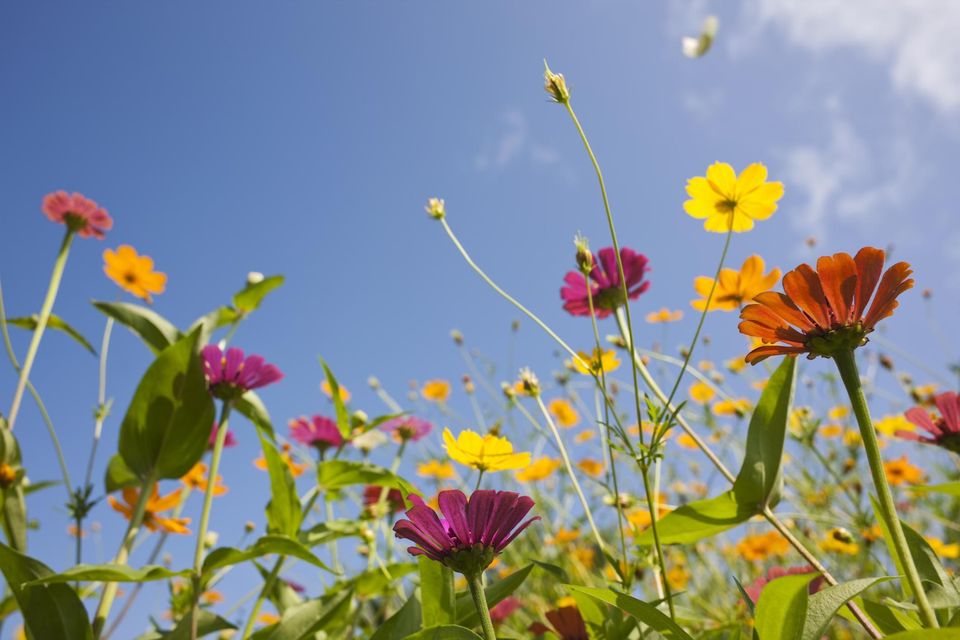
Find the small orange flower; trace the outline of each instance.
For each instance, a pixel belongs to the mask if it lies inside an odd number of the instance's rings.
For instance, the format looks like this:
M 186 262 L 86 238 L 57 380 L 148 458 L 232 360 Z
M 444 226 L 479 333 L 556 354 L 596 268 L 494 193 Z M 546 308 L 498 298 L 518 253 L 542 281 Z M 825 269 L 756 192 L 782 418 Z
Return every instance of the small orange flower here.
M 910 464 L 906 455 L 898 459 L 884 462 L 883 467 L 887 479 L 892 485 L 913 484 L 917 484 L 923 482 L 925 475 L 922 469 Z
M 879 321 L 890 316 L 898 305 L 897 297 L 914 285 L 909 264 L 903 261 L 893 265 L 881 277 L 885 256 L 884 250 L 866 247 L 860 250 L 854 258 L 844 252 L 819 258 L 816 271 L 805 263 L 783 276 L 784 293 L 769 291 L 757 295 L 754 302 L 741 311 L 740 332 L 746 335 L 759 337 L 765 344 L 750 351 L 745 358 L 748 363 L 755 364 L 770 356 L 807 353 L 808 358 L 826 357 L 862 346 Z M 873 301 L 868 310 L 867 304 L 872 297 Z
M 548 408 L 549 412 L 554 416 L 559 426 L 566 428 L 571 428 L 577 425 L 580 421 L 580 415 L 568 400 L 564 398 L 556 398 L 549 403 Z
M 736 546 L 736 552 L 745 559 L 750 561 L 763 560 L 773 556 L 782 556 L 789 552 L 790 546 L 787 540 L 777 531 L 770 531 L 763 534 L 745 536 Z
M 603 474 L 603 463 L 594 459 L 581 459 L 577 464 L 577 467 L 582 471 L 588 475 L 596 478 Z
M 659 310 L 648 313 L 645 317 L 646 322 L 655 324 L 660 323 L 669 323 L 681 320 L 683 316 L 682 310 L 671 310 L 665 307 L 664 307 Z
M 143 524 L 149 531 L 156 531 L 161 530 L 168 533 L 183 534 L 191 533 L 185 526 L 190 523 L 190 518 L 182 518 L 162 517 L 158 513 L 172 509 L 180 504 L 181 500 L 182 489 L 178 489 L 164 496 L 159 495 L 158 486 L 154 484 L 144 512 Z M 121 513 L 129 520 L 132 516 L 141 495 L 136 488 L 129 487 L 122 490 L 123 503 L 122 503 L 113 496 L 108 496 L 108 500 L 112 508 Z
M 342 384 L 338 384 L 339 396 L 343 403 L 349 403 L 351 399 L 351 393 Z M 333 393 L 332 388 L 328 380 L 323 380 L 320 384 L 320 389 L 328 398 L 333 399 Z
M 304 473 L 310 465 L 303 463 L 297 463 L 293 458 L 291 452 L 291 448 L 289 444 L 284 444 L 282 449 L 281 458 L 286 464 L 291 473 L 295 479 Z M 267 470 L 267 464 L 265 459 L 262 455 L 253 461 L 254 466 L 261 470 Z
M 153 270 L 154 262 L 149 256 L 139 255 L 133 247 L 128 245 L 120 245 L 116 251 L 108 249 L 103 252 L 104 270 L 107 276 L 119 286 L 131 294 L 148 302 L 152 301 L 151 294 L 160 294 L 164 292 L 167 279 L 166 274 Z
M 430 380 L 425 383 L 421 391 L 422 395 L 426 400 L 442 404 L 446 402 L 450 395 L 451 391 L 451 386 L 448 381 L 439 379 L 435 380 Z
M 207 470 L 207 464 L 198 461 L 181 479 L 181 483 L 190 488 L 206 492 L 208 487 Z M 213 496 L 220 496 L 225 494 L 228 490 L 226 486 L 222 484 L 222 477 L 218 474 L 215 480 L 213 490 Z

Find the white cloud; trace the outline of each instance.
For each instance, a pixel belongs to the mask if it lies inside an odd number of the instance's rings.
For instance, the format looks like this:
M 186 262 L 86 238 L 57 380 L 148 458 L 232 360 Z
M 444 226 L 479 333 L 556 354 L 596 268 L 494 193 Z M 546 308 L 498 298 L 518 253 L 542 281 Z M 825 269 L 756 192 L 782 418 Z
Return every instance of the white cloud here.
M 796 45 L 818 52 L 847 47 L 861 50 L 866 56 L 889 65 L 890 82 L 901 92 L 920 97 L 942 112 L 955 112 L 960 106 L 960 0 L 747 0 L 744 4 L 743 13 L 748 41 L 768 26 L 775 25 Z M 745 43 L 741 41 L 733 44 L 734 51 Z
M 484 143 L 474 162 L 477 169 L 481 171 L 492 169 L 501 170 L 517 160 L 524 159 L 539 165 L 556 164 L 560 158 L 556 150 L 544 144 L 532 140 L 527 121 L 522 112 L 515 110 L 508 110 L 502 116 L 498 133 Z

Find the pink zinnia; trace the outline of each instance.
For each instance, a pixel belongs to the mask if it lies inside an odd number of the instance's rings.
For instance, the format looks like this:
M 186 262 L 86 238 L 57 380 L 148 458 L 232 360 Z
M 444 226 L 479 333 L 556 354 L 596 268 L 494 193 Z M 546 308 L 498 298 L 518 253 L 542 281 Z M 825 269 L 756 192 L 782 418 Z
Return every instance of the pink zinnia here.
M 384 431 L 391 433 L 397 442 L 417 441 L 431 432 L 433 425 L 429 422 L 423 419 L 412 416 L 402 416 L 388 420 L 379 427 Z
M 534 505 L 532 498 L 508 491 L 476 490 L 468 499 L 460 490 L 446 490 L 439 493 L 438 502 L 442 518 L 418 496 L 412 494 L 407 498 L 415 505 L 406 511 L 408 519 L 402 519 L 395 523 L 393 530 L 398 538 L 410 540 L 417 545 L 407 548 L 411 555 L 424 555 L 470 577 L 476 577 L 490 565 L 495 557 L 521 532 L 540 516 L 533 517 L 519 524 Z
M 225 448 L 236 446 L 237 442 L 232 431 L 230 431 L 228 426 L 228 430 L 225 436 L 224 445 Z M 208 443 L 208 448 L 212 449 L 215 445 L 215 444 L 219 430 L 218 424 L 214 423 Z
M 386 504 L 389 506 L 390 512 L 398 512 L 404 510 L 405 504 L 401 490 L 393 488 L 388 490 L 385 499 Z M 383 493 L 383 487 L 375 485 L 367 485 L 364 490 L 363 497 L 363 504 L 367 509 L 379 503 L 381 494 Z
M 895 435 L 900 438 L 922 442 L 939 446 L 960 455 L 960 396 L 954 392 L 946 392 L 935 396 L 934 401 L 940 413 L 940 417 L 934 420 L 928 411 L 920 407 L 912 408 L 903 414 L 912 423 L 930 433 L 932 437 L 923 436 L 903 430 L 896 431 Z
M 590 316 L 589 297 L 592 296 L 595 315 L 600 319 L 606 318 L 618 308 L 625 304 L 615 253 L 611 246 L 600 250 L 590 273 L 591 290 L 589 296 L 585 276 L 577 271 L 569 271 L 564 278 L 566 285 L 561 290 L 561 297 L 564 301 L 564 309 L 571 314 L 577 316 Z M 629 299 L 635 300 L 650 287 L 649 281 L 644 282 L 644 274 L 649 270 L 647 257 L 623 246 L 620 251 Z
M 813 573 L 814 569 L 808 566 L 801 566 L 786 568 L 775 566 L 769 569 L 765 576 L 759 577 L 744 589 L 754 604 L 758 602 L 761 593 L 764 587 L 770 582 L 778 578 L 790 575 Z M 809 595 L 815 593 L 822 587 L 823 580 L 822 575 L 811 581 L 808 588 Z
M 521 600 L 514 596 L 508 596 L 494 606 L 490 608 L 490 617 L 494 623 L 501 623 L 522 606 Z
M 105 232 L 112 227 L 113 221 L 107 211 L 101 208 L 93 201 L 78 193 L 69 194 L 63 190 L 45 195 L 42 205 L 42 212 L 52 221 L 66 225 L 72 229 L 81 237 L 93 237 L 103 240 Z
M 315 415 L 311 418 L 303 417 L 291 420 L 288 424 L 292 438 L 303 445 L 315 447 L 322 452 L 330 448 L 343 446 L 344 440 L 335 421 L 323 416 Z
M 201 352 L 204 369 L 212 394 L 223 399 L 233 399 L 250 390 L 266 386 L 282 379 L 283 375 L 276 366 L 269 364 L 259 355 L 244 356 L 244 352 L 237 348 L 230 348 L 224 353 L 217 345 L 207 345 Z

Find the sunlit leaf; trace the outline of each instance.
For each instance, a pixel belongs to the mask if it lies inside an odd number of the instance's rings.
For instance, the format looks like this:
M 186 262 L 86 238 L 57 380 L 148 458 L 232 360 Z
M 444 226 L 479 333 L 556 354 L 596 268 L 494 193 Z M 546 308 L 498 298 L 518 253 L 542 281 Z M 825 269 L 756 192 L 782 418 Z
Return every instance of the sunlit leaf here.
M 204 560 L 201 573 L 206 577 L 221 568 L 245 562 L 271 554 L 275 554 L 294 557 L 331 572 L 330 568 L 305 547 L 294 539 L 281 535 L 266 535 L 257 540 L 254 544 L 246 549 L 241 550 L 230 547 L 223 547 L 215 549 L 208 554 Z
M 471 630 L 465 627 L 454 625 L 440 625 L 427 628 L 406 637 L 406 640 L 483 640 L 481 637 Z
M 756 514 L 755 509 L 738 503 L 732 490 L 715 497 L 691 502 L 668 513 L 656 523 L 661 544 L 690 544 L 732 528 L 748 520 Z M 636 538 L 637 544 L 650 545 L 654 543 L 651 529 L 649 527 Z
M 830 621 L 846 603 L 871 587 L 879 583 L 894 579 L 890 577 L 875 577 L 855 580 L 825 588 L 810 596 L 808 600 L 806 619 L 803 627 L 802 640 L 820 640 L 824 633 Z
M 93 305 L 102 312 L 127 327 L 135 334 L 142 339 L 156 355 L 182 338 L 181 334 L 175 326 L 152 309 L 131 303 L 94 301 Z
M 654 606 L 625 594 L 608 589 L 590 588 L 567 584 L 563 586 L 570 591 L 582 593 L 599 601 L 615 606 L 661 634 L 666 638 L 674 640 L 692 640 L 691 636 L 687 633 L 667 616 Z
M 47 323 L 47 328 L 63 332 L 90 352 L 91 354 L 96 355 L 96 351 L 88 340 L 67 322 L 60 317 L 54 314 L 50 314 Z M 33 331 L 37 326 L 39 320 L 38 315 L 26 316 L 28 317 L 7 318 L 7 324 Z
M 807 609 L 809 584 L 817 575 L 812 573 L 791 575 L 776 578 L 765 585 L 756 604 L 755 628 L 761 640 L 798 640 L 802 637 Z
M 341 460 L 331 460 L 318 463 L 318 485 L 327 490 L 331 490 L 354 485 L 373 485 L 399 489 L 406 496 L 412 494 L 420 495 L 420 491 L 408 481 L 385 468 L 369 463 Z
M 321 631 L 330 630 L 340 625 L 349 614 L 353 595 L 351 591 L 347 590 L 317 599 L 307 601 L 284 612 L 279 622 L 264 628 L 250 636 L 250 640 L 304 640 Z
M 328 365 L 326 363 L 323 358 L 319 358 L 320 362 L 325 374 L 327 382 L 330 388 L 331 396 L 334 405 L 336 421 L 341 434 L 345 438 L 349 438 L 351 433 L 351 426 L 348 413 L 340 391 L 340 386 Z
M 293 477 L 287 464 L 282 458 L 275 445 L 268 437 L 265 431 L 259 424 L 255 424 L 256 429 L 266 464 L 270 480 L 271 498 L 266 508 L 267 526 L 268 532 L 285 535 L 292 538 L 298 535 L 303 516 L 302 508 Z
M 30 583 L 32 585 L 51 584 L 73 582 L 146 582 L 169 579 L 175 577 L 184 577 L 190 575 L 190 570 L 174 571 L 160 565 L 150 565 L 139 568 L 115 564 L 95 565 L 81 564 L 58 573 L 39 578 Z
M 266 277 L 261 280 L 254 282 L 248 282 L 244 288 L 233 296 L 233 304 L 236 309 L 242 313 L 248 313 L 257 309 L 266 295 L 284 283 L 284 276 L 280 275 L 275 275 Z
M 456 621 L 456 595 L 453 571 L 444 565 L 421 555 L 418 559 L 420 581 L 422 625 L 423 629 L 445 625 L 449 625 Z

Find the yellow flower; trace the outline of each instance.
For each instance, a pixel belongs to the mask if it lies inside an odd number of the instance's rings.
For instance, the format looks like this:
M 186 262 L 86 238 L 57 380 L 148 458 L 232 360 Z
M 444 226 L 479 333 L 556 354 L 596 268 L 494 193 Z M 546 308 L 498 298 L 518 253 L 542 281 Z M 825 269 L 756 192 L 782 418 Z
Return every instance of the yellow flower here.
M 580 564 L 589 569 L 593 567 L 596 553 L 594 549 L 590 547 L 577 547 L 573 549 L 573 556 Z
M 698 404 L 705 405 L 713 399 L 715 392 L 711 386 L 703 382 L 699 382 L 694 384 L 690 387 L 689 392 L 691 399 Z
M 862 442 L 861 436 L 859 432 L 855 430 L 846 430 L 843 436 L 843 442 L 845 446 L 850 447 L 855 447 L 859 446 Z
M 488 434 L 482 436 L 471 430 L 462 431 L 455 440 L 449 428 L 443 432 L 443 439 L 447 453 L 455 461 L 482 471 L 491 472 L 524 468 L 530 464 L 531 456 L 530 452 L 514 453 L 512 444 L 508 439 Z
M 115 252 L 109 249 L 103 251 L 104 271 L 107 276 L 123 289 L 135 296 L 148 302 L 152 301 L 151 294 L 160 294 L 164 292 L 167 279 L 166 274 L 153 270 L 154 262 L 150 257 L 139 255 L 133 247 L 128 245 L 120 245 Z
M 828 424 L 823 426 L 819 429 L 819 433 L 822 437 L 827 438 L 833 438 L 838 437 L 844 433 L 844 427 L 838 424 Z
M 443 199 L 431 197 L 425 207 L 425 209 L 429 216 L 435 219 L 442 219 L 445 215 L 445 203 Z
M 577 462 L 577 467 L 586 474 L 592 477 L 599 477 L 603 472 L 603 463 L 593 459 L 584 459 Z
M 207 464 L 198 461 L 181 479 L 181 482 L 191 489 L 195 489 L 206 492 L 208 487 L 207 472 Z M 226 486 L 222 484 L 222 477 L 218 474 L 215 479 L 213 491 L 213 496 L 219 496 L 225 494 L 228 490 Z
M 552 543 L 557 544 L 563 544 L 571 542 L 579 538 L 579 531 L 575 529 L 573 530 L 568 530 L 561 527 L 552 538 Z
M 421 477 L 432 478 L 438 480 L 444 480 L 454 478 L 456 474 L 452 464 L 448 462 L 444 462 L 436 460 L 431 460 L 417 465 L 417 472 Z
M 676 310 L 672 311 L 665 307 L 657 311 L 650 312 L 645 316 L 645 320 L 649 323 L 666 323 L 675 322 L 681 320 L 683 316 L 683 312 L 680 310 Z
M 820 548 L 825 551 L 853 555 L 857 554 L 860 548 L 849 531 L 843 528 L 837 528 L 827 531 L 824 537 L 819 544 Z
M 588 441 L 592 439 L 596 436 L 596 432 L 586 429 L 577 434 L 574 438 L 575 443 L 580 444 Z
M 790 546 L 788 542 L 779 532 L 774 530 L 763 534 L 745 536 L 735 547 L 736 552 L 745 559 L 751 561 L 764 560 L 773 556 L 782 556 L 789 552 Z
M 621 361 L 617 358 L 616 353 L 612 350 L 606 350 L 594 349 L 591 356 L 584 352 L 578 352 L 579 359 L 571 359 L 568 363 L 576 372 L 586 375 L 599 375 L 601 372 L 606 373 L 610 373 L 619 368 Z M 588 366 L 584 366 L 583 362 L 586 362 Z
M 338 384 L 338 389 L 340 398 L 343 403 L 349 403 L 351 399 L 351 393 L 342 384 Z M 329 398 L 333 398 L 332 388 L 327 380 L 323 380 L 320 384 L 321 391 Z
M 724 233 L 729 231 L 742 232 L 752 229 L 756 220 L 766 220 L 778 209 L 776 202 L 783 196 L 784 188 L 781 182 L 766 182 L 767 170 L 763 164 L 757 163 L 751 164 L 737 176 L 731 166 L 726 163 L 716 162 L 707 169 L 706 177 L 697 176 L 688 180 L 686 190 L 691 199 L 684 203 L 684 209 L 692 217 L 705 220 L 704 227 L 707 231 Z
M 897 431 L 914 431 L 916 427 L 902 415 L 887 415 L 875 423 L 875 429 L 879 432 L 886 436 L 894 436 Z
M 960 555 L 960 544 L 955 543 L 947 544 L 937 538 L 931 537 L 924 537 L 933 550 L 940 558 L 951 559 L 957 559 Z
M 699 448 L 697 444 L 695 439 L 687 433 L 683 433 L 677 437 L 676 442 L 681 446 L 688 449 L 694 450 Z
M 729 415 L 737 415 L 741 416 L 746 414 L 750 410 L 751 406 L 750 401 L 744 398 L 729 400 L 721 400 L 714 403 L 712 410 L 714 414 L 726 416 Z
M 780 278 L 781 270 L 774 268 L 764 275 L 765 262 L 759 255 L 752 255 L 745 260 L 740 271 L 728 268 L 722 269 L 710 304 L 710 311 L 732 311 L 753 300 L 756 295 L 772 289 Z M 694 288 L 702 298 L 690 302 L 694 308 L 702 312 L 705 308 L 708 296 L 714 284 L 714 277 L 700 276 L 694 279 Z
M 828 412 L 828 417 L 833 420 L 840 420 L 848 416 L 850 411 L 849 407 L 845 405 L 838 405 L 831 408 Z
M 918 467 L 914 466 L 909 463 L 906 454 L 898 459 L 884 462 L 884 471 L 888 481 L 891 485 L 912 484 L 916 484 L 922 482 L 925 476 L 924 472 Z
M 691 574 L 686 567 L 680 564 L 675 564 L 667 571 L 666 576 L 667 580 L 672 588 L 676 590 L 684 590 L 686 587 L 691 577 Z
M 514 474 L 519 482 L 530 482 L 543 480 L 551 476 L 556 470 L 562 466 L 562 461 L 548 457 L 541 457 L 534 461 L 528 466 Z
M 736 357 L 723 362 L 727 369 L 733 373 L 739 373 L 745 368 L 746 364 L 744 358 L 740 357 Z
M 422 388 L 421 393 L 426 400 L 439 403 L 445 403 L 449 397 L 451 392 L 451 386 L 449 382 L 444 380 L 436 379 L 427 381 Z
M 568 400 L 562 398 L 558 398 L 551 401 L 548 406 L 549 412 L 553 415 L 560 427 L 569 428 L 576 426 L 580 421 L 580 417 L 578 413 Z

